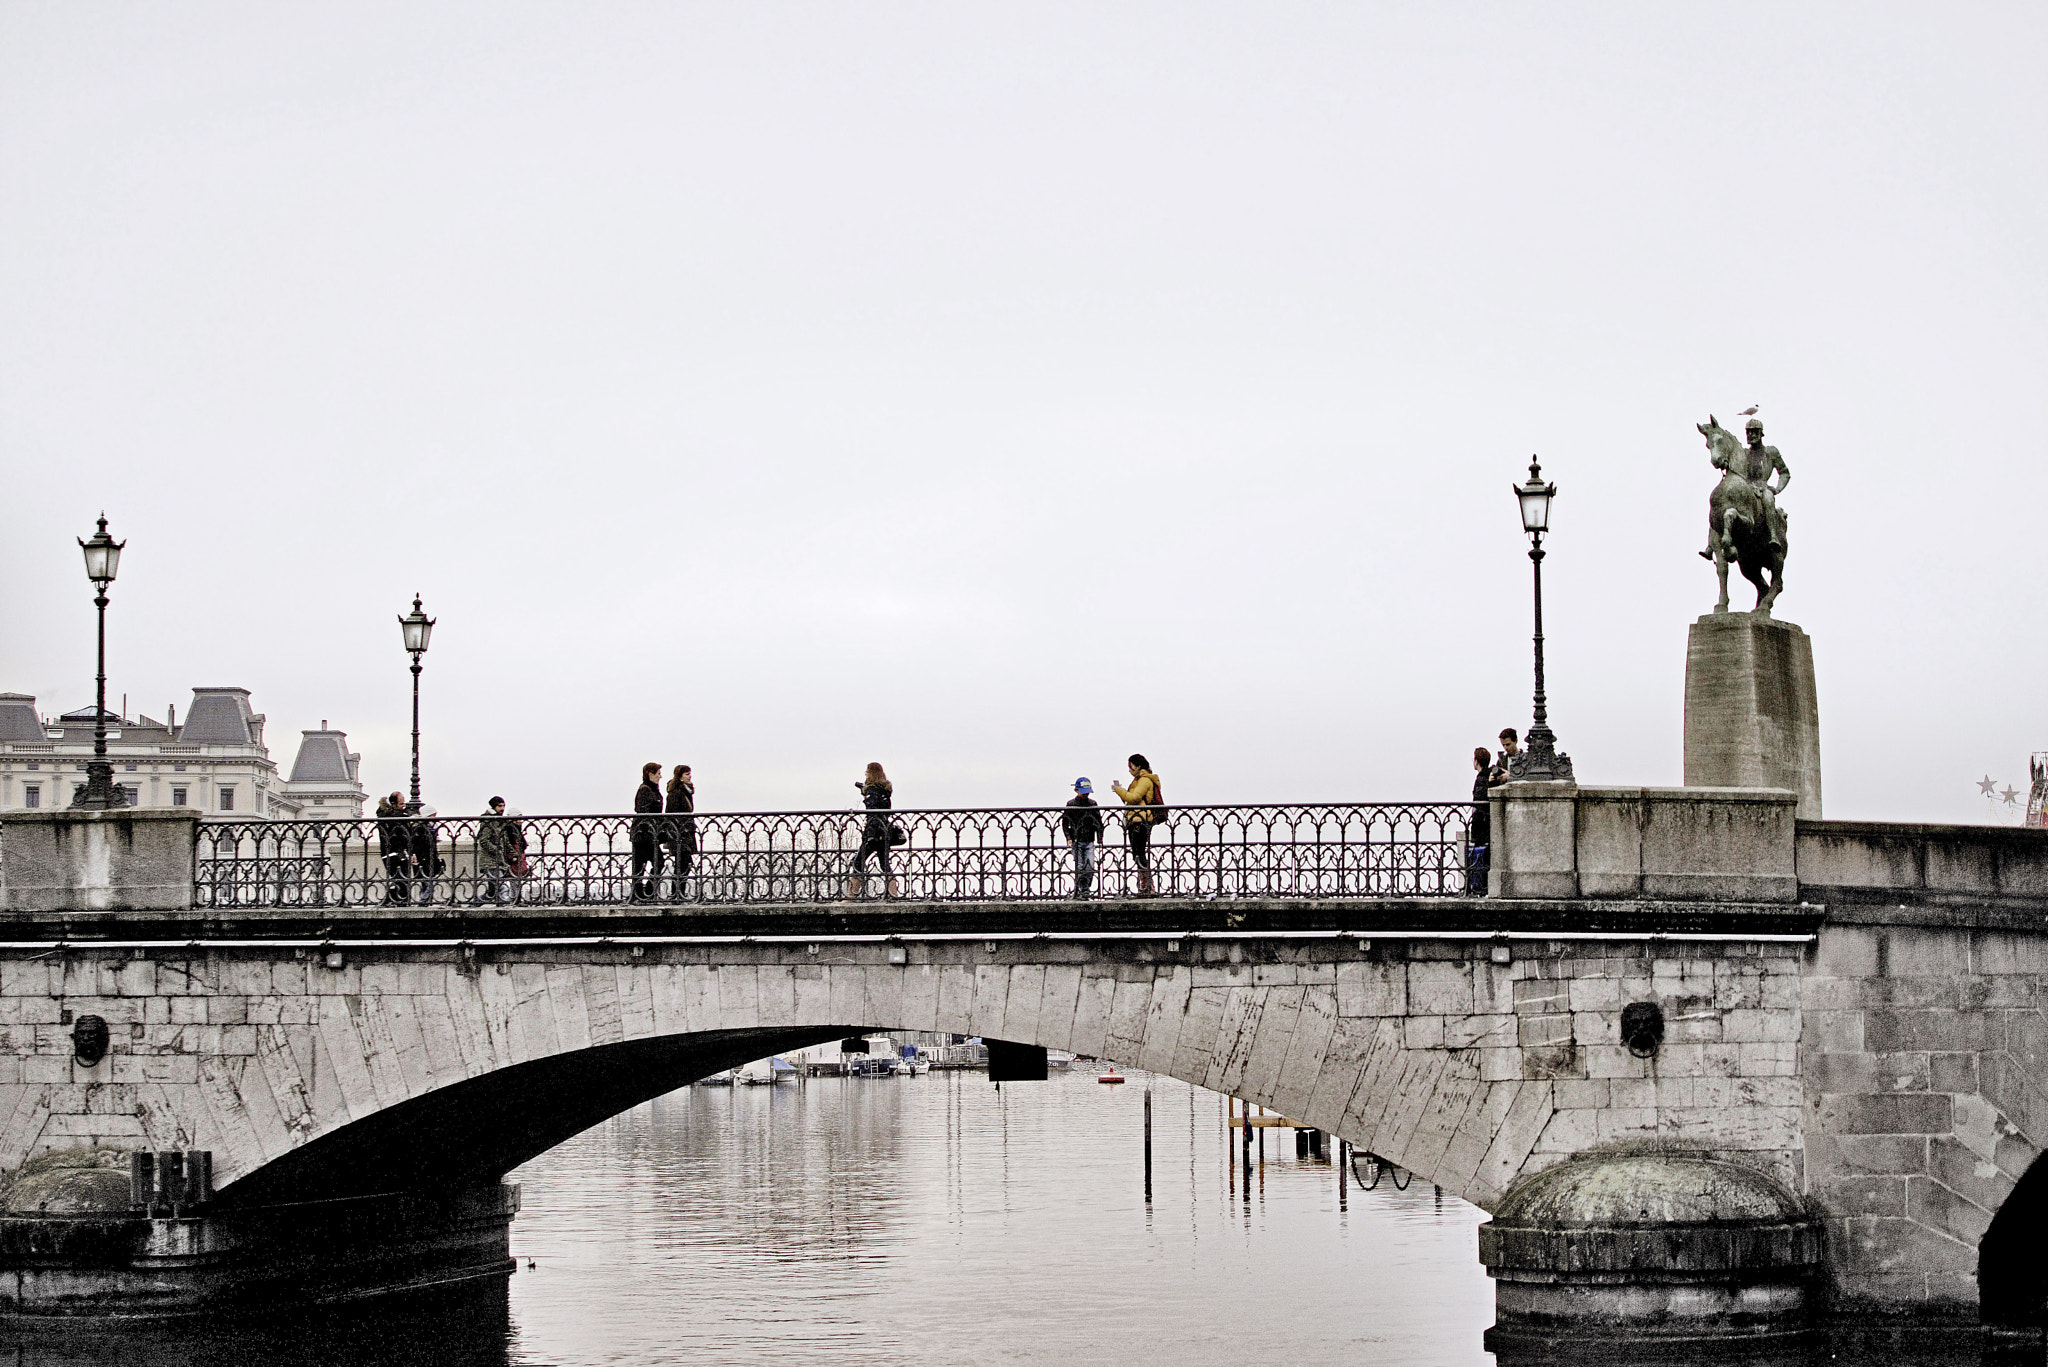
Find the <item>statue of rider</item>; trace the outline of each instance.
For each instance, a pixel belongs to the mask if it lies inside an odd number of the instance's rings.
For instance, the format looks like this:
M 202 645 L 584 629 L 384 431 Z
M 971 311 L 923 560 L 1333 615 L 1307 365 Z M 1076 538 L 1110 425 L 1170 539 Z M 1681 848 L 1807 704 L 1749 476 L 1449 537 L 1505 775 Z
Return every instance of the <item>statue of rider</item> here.
M 1760 419 L 1752 417 L 1746 425 L 1747 449 L 1743 452 L 1744 468 L 1737 470 L 1754 488 L 1765 507 L 1774 552 L 1784 549 L 1785 515 L 1778 506 L 1776 496 L 1789 486 L 1790 478 L 1789 468 L 1777 447 L 1764 444 L 1764 428 Z M 1713 557 L 1711 548 L 1700 552 L 1701 557 L 1711 561 Z M 1716 455 L 1712 463 L 1723 468 L 1721 460 Z M 1770 482 L 1775 475 L 1778 482 L 1774 485 Z

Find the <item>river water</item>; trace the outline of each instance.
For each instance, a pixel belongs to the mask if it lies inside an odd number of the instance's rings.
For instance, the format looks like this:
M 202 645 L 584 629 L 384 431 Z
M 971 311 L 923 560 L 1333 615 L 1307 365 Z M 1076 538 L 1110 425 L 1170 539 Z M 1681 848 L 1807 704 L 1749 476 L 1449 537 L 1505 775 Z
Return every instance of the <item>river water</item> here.
M 1201 1364 L 1245 1361 L 1379 1362 L 1451 1367 L 1490 1362 L 1478 1341 L 1491 1316 L 1491 1288 L 1475 1257 L 1480 1211 L 1419 1182 L 1339 1195 L 1335 1165 L 1295 1160 L 1292 1131 L 1268 1130 L 1249 1205 L 1231 1190 L 1222 1096 L 1134 1071 L 1123 1086 L 1098 1084 L 1091 1069 L 997 1088 L 977 1072 L 682 1091 L 623 1115 L 518 1171 L 526 1204 L 514 1228 L 511 1361 L 540 1367 L 676 1360 L 753 1364 L 838 1363 L 907 1364 Z M 1151 1087 L 1154 1107 L 1154 1199 L 1148 1210 L 1142 1188 L 1143 1093 Z
M 514 1172 L 525 1202 L 511 1233 L 520 1268 L 508 1283 L 458 1297 L 378 1302 L 254 1325 L 103 1336 L 73 1332 L 6 1342 L 0 1360 L 28 1367 L 284 1364 L 329 1367 L 592 1367 L 602 1364 L 874 1364 L 892 1367 L 1062 1367 L 1099 1363 L 1217 1367 L 1249 1361 L 1406 1367 L 1481 1367 L 1492 1292 L 1475 1254 L 1480 1211 L 1419 1181 L 1340 1193 L 1335 1164 L 1296 1159 L 1291 1131 L 1265 1130 L 1265 1164 L 1253 1168 L 1249 1199 L 1229 1160 L 1222 1096 L 1132 1070 L 1123 1086 L 1100 1085 L 1091 1066 L 1038 1082 L 993 1086 L 981 1072 L 679 1091 L 607 1121 Z M 1821 1350 L 1799 1360 L 1858 1367 L 1962 1360 L 1930 1353 Z M 1153 1200 L 1143 1199 L 1142 1116 L 1146 1089 L 1153 1093 Z

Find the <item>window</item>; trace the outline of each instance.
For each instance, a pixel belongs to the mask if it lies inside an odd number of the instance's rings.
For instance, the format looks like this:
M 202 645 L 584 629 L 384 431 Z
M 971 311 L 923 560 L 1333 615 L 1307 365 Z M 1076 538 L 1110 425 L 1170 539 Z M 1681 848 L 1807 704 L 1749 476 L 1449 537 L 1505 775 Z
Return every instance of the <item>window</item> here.
M 128 764 L 124 766 L 126 772 L 136 772 L 139 767 L 135 764 Z
M 40 786 L 31 784 L 24 787 L 24 802 L 26 807 L 32 809 L 40 808 L 41 791 Z
M 140 807 L 140 793 L 139 786 L 121 785 L 126 805 L 130 807 Z
M 218 810 L 225 812 L 235 810 L 235 789 L 231 786 L 224 786 L 219 789 L 219 799 Z
M 181 773 L 186 772 L 186 766 L 182 764 L 173 765 L 173 772 Z
M 171 789 L 171 804 L 175 807 L 184 807 L 188 805 L 188 788 L 181 786 L 176 786 Z

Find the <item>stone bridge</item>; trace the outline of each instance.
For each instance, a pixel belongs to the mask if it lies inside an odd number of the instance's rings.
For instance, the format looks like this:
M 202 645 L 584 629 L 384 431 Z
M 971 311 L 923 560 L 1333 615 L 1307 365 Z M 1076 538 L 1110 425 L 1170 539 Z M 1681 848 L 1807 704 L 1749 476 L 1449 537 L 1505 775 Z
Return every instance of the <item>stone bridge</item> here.
M 145 812 L 0 817 L 0 897 L 13 937 L 0 946 L 0 1165 L 13 1172 L 0 1232 L 17 1312 L 104 1308 L 109 1298 L 179 1309 L 248 1283 L 251 1259 L 306 1277 L 308 1228 L 331 1248 L 403 1247 L 362 1276 L 391 1285 L 503 1269 L 507 1170 L 614 1113 L 720 1068 L 873 1027 L 956 1032 L 1103 1056 L 1251 1100 L 1347 1139 L 1495 1213 L 1482 1241 L 1507 1324 L 1556 1339 L 1655 1283 L 1650 1332 L 1791 1332 L 1815 1312 L 2038 1326 L 2048 1277 L 2033 1250 L 2048 1194 L 2048 1028 L 2040 1009 L 2048 959 L 2048 832 L 1797 821 L 1789 792 L 1512 785 L 1494 791 L 1494 895 L 691 907 L 194 910 L 191 819 Z M 1588 1166 L 1651 1163 L 1642 1217 L 1599 1210 Z M 58 1178 L 82 1153 L 111 1197 L 92 1209 Z M 204 1153 L 211 1171 L 167 1196 L 164 1156 Z M 216 1270 L 188 1286 L 161 1275 L 179 1257 Z M 105 1022 L 104 1053 L 91 1049 L 87 1020 Z

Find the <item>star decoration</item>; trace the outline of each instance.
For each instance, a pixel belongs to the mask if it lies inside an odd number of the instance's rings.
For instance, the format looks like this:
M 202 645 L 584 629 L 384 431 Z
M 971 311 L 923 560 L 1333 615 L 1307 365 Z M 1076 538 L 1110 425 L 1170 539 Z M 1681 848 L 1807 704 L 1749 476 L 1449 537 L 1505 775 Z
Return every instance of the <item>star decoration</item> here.
M 2017 791 L 2008 785 L 2000 795 L 2007 806 L 2015 806 L 2018 795 Z
M 1996 781 L 1990 779 L 1988 774 L 1977 784 L 1981 794 L 1987 797 L 1992 796 L 1996 788 Z

